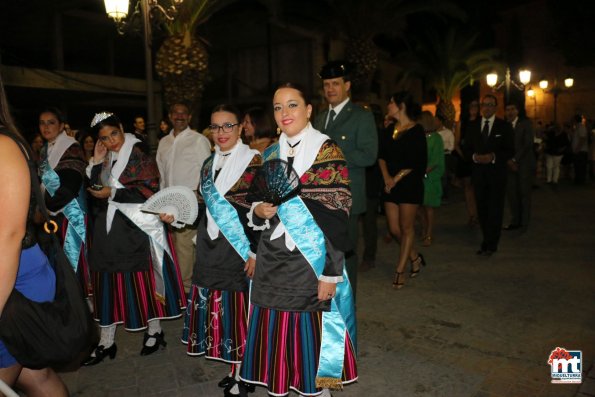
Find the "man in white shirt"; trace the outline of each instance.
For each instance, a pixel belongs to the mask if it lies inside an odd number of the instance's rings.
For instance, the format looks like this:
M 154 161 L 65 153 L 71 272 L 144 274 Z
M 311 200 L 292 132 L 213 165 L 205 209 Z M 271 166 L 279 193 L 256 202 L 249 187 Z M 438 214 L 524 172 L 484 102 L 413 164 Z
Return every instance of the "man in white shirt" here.
M 497 99 L 493 94 L 486 94 L 481 101 L 481 117 L 469 124 L 469 129 L 463 149 L 466 157 L 472 159 L 472 181 L 476 198 L 478 215 L 483 236 L 483 241 L 477 255 L 488 257 L 492 256 L 497 250 L 501 234 L 506 187 L 507 169 L 507 161 L 514 156 L 514 138 L 511 124 L 501 119 L 496 117 Z
M 208 139 L 201 134 L 189 128 L 191 117 L 188 105 L 177 103 L 170 107 L 169 117 L 173 127 L 169 134 L 160 140 L 156 156 L 157 163 L 161 177 L 160 182 L 161 189 L 172 186 L 185 186 L 197 192 L 201 168 L 204 162 L 211 154 L 211 147 Z M 174 245 L 178 259 L 185 290 L 189 291 L 192 281 L 192 274 L 195 258 L 195 250 L 192 240 L 196 234 L 196 227 L 188 226 L 182 229 L 172 228 L 172 233 Z

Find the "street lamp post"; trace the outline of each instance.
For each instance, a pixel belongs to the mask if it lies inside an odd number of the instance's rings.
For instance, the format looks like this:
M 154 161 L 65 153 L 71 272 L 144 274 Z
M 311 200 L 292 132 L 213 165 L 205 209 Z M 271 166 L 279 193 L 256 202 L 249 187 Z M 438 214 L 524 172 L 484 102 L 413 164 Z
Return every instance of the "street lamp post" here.
M 558 83 L 557 79 L 554 79 L 554 83 L 552 87 L 548 91 L 549 82 L 544 77 L 539 83 L 540 88 L 546 93 L 552 93 L 554 100 L 554 123 L 557 123 L 557 109 L 558 95 L 564 92 L 564 88 L 560 87 Z M 567 89 L 571 88 L 574 84 L 574 80 L 571 76 L 564 79 L 564 87 Z
M 536 119 L 537 117 L 537 103 L 536 94 L 534 89 L 530 87 L 527 91 L 527 96 L 533 100 L 534 109 L 533 114 L 533 118 Z
M 171 0 L 172 4 L 168 9 L 163 8 L 156 0 L 138 0 L 137 9 L 140 4 L 140 13 L 142 18 L 144 35 L 143 36 L 145 59 L 145 66 L 147 109 L 147 132 L 150 149 L 155 152 L 157 145 L 157 130 L 155 102 L 153 79 L 152 44 L 152 33 L 150 19 L 150 14 L 153 9 L 159 10 L 167 20 L 173 20 L 177 7 L 181 4 L 183 0 Z M 113 18 L 117 27 L 118 33 L 124 34 L 125 20 L 128 14 L 129 5 L 129 0 L 104 0 L 106 11 L 109 17 Z
M 488 85 L 495 91 L 500 90 L 504 85 L 505 89 L 505 102 L 508 102 L 510 98 L 510 87 L 513 86 L 522 92 L 525 88 L 525 85 L 529 83 L 531 79 L 531 73 L 528 69 L 523 69 L 519 71 L 519 84 L 511 78 L 510 70 L 507 66 L 504 80 L 498 83 L 498 75 L 495 71 L 491 73 L 486 76 L 486 81 Z

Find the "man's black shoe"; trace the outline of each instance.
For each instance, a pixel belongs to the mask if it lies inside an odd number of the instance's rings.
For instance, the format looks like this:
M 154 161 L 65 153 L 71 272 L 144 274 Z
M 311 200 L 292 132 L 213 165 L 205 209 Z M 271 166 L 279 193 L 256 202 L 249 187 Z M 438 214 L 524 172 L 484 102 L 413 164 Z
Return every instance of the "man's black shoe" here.
M 485 250 L 481 249 L 476 252 L 477 255 L 487 257 L 491 257 L 493 255 L 494 251 L 489 250 Z

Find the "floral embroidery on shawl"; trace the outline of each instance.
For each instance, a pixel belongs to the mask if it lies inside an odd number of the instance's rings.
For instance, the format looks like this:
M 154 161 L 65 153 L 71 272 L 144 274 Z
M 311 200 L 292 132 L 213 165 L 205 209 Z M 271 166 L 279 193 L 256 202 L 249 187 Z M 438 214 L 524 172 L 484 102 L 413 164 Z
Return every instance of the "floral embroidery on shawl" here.
M 226 195 L 225 198 L 231 203 L 235 203 L 241 206 L 249 209 L 251 207 L 251 203 L 247 202 L 246 197 L 252 181 L 262 164 L 262 157 L 259 155 L 255 155 L 242 175 Z
M 301 176 L 302 189 L 300 195 L 305 198 L 317 201 L 321 203 L 326 207 L 332 210 L 342 210 L 349 213 L 352 203 L 351 193 L 349 187 L 349 175 L 346 161 L 342 152 L 338 145 L 334 141 L 330 140 L 322 145 L 318 155 L 312 166 Z
M 70 169 L 74 170 L 78 172 L 83 176 L 85 175 L 85 169 L 87 165 L 84 159 L 83 152 L 81 147 L 78 143 L 74 143 L 65 151 L 56 166 L 55 171 L 57 172 L 64 169 Z
M 134 146 L 130 155 L 128 163 L 126 167 L 120 176 L 119 181 L 121 183 L 127 188 L 133 188 L 138 189 L 141 194 L 147 198 L 151 197 L 155 193 L 159 190 L 159 178 L 160 176 L 156 162 L 151 156 L 144 153 L 138 146 Z

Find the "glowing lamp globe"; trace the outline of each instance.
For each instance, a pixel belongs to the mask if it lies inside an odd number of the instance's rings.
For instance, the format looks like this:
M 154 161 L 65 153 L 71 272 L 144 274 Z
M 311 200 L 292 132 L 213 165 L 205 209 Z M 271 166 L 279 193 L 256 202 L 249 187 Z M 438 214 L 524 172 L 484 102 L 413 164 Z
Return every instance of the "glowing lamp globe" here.
M 107 15 L 117 21 L 119 21 L 127 17 L 129 6 L 129 0 L 104 0 L 105 7 Z

